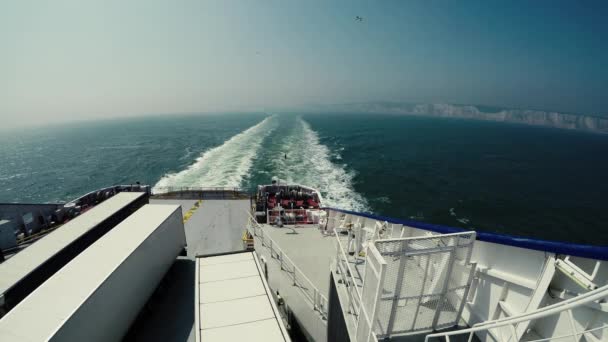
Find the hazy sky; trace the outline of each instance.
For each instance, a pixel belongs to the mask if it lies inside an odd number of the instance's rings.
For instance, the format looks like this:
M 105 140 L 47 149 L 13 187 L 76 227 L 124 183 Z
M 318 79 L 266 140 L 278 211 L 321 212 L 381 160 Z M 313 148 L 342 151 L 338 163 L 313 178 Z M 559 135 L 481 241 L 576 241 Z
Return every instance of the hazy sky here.
M 377 101 L 445 102 L 522 107 L 594 114 L 608 114 L 608 14 L 606 2 L 560 1 L 306 1 L 178 1 L 83 1 L 7 1 L 0 2 L 0 114 L 3 126 L 65 120 L 163 113 L 227 110 L 258 110 L 314 104 Z M 365 18 L 363 22 L 353 20 L 357 14 Z

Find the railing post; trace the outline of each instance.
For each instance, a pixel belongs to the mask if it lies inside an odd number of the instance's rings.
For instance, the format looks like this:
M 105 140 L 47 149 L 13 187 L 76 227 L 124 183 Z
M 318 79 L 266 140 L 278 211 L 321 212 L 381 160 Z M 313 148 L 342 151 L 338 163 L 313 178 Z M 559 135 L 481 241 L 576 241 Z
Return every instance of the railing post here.
M 273 251 L 273 241 L 271 238 L 270 243 L 270 257 L 273 258 L 274 258 Z
M 283 254 L 282 250 L 280 250 L 279 255 L 280 270 L 282 271 L 284 270 L 283 265 Z
M 293 286 L 296 286 L 297 285 L 296 278 L 297 269 L 296 268 L 294 264 L 293 266 Z
M 352 302 L 351 297 L 352 294 L 348 293 L 347 296 L 347 302 L 348 312 L 349 314 L 353 314 L 352 306 Z M 350 291 L 350 289 L 346 288 L 346 291 Z
M 336 259 L 335 257 L 336 263 L 336 273 L 339 274 L 340 274 L 339 260 L 340 256 L 340 244 L 338 240 L 336 243 Z M 339 239 L 339 236 L 336 237 Z
M 515 329 L 515 324 L 511 324 L 510 327 L 511 333 L 514 340 L 514 341 L 518 341 L 519 339 L 517 335 L 516 328 Z
M 314 310 L 318 310 L 319 307 L 318 302 L 318 295 L 319 297 L 318 289 L 315 288 L 314 290 L 313 301 L 313 308 Z
M 571 331 L 572 329 L 573 336 L 572 336 L 574 341 L 578 341 L 578 334 L 576 328 L 574 317 L 571 309 L 568 309 L 567 311 L 567 315 L 569 320 Z

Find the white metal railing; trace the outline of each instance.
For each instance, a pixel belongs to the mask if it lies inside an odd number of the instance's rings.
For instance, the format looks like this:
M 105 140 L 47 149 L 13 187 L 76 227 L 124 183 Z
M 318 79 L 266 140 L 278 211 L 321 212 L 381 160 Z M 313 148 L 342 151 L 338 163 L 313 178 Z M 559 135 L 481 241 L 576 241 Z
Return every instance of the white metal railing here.
M 278 217 L 283 224 L 293 225 L 298 224 L 309 224 L 318 223 L 320 218 L 320 213 L 324 211 L 317 209 L 292 209 L 277 208 L 273 209 L 267 209 L 267 220 L 268 224 L 275 224 Z M 316 221 L 314 215 L 316 214 L 317 216 Z
M 337 242 L 336 247 L 336 268 L 340 276 L 343 283 L 347 287 L 348 301 L 347 306 L 348 312 L 354 315 L 353 319 L 356 324 L 356 319 L 359 315 L 359 311 L 361 300 L 361 294 L 355 282 L 352 278 L 355 274 L 351 268 L 347 254 L 341 241 L 339 231 L 335 236 Z
M 53 211 L 59 210 L 63 213 L 59 215 L 62 219 L 58 222 L 52 222 L 48 218 L 51 213 L 45 214 L 41 209 L 36 209 L 44 219 L 44 223 L 38 224 L 36 227 L 38 232 L 22 237 L 17 236 L 17 245 L 1 250 L 1 253 L 13 255 L 21 251 L 25 245 L 34 242 L 60 227 L 69 219 L 81 214 L 111 197 L 120 192 L 145 192 L 150 195 L 150 186 L 141 184 L 124 184 L 110 186 L 91 191 L 72 200 L 63 204 L 47 204 L 56 206 Z M 22 212 L 15 212 L 5 211 L 4 214 L 10 217 L 15 216 L 21 216 Z M 82 207 L 76 211 L 70 208 L 75 208 L 78 206 Z M 33 206 L 39 207 L 37 204 Z M 70 213 L 71 217 L 66 213 Z
M 129 184 L 127 185 L 115 185 L 91 191 L 81 196 L 66 203 L 65 205 L 89 205 L 95 201 L 99 199 L 99 195 L 108 192 L 110 193 L 110 197 L 119 192 L 145 192 L 150 194 L 151 189 L 149 185 L 135 184 Z
M 392 335 L 417 333 L 421 330 L 431 331 L 435 327 L 453 325 L 459 320 L 475 268 L 469 263 L 475 236 L 475 232 L 467 232 L 403 238 L 386 239 L 381 237 L 393 235 L 392 228 L 386 221 L 363 222 L 359 219 L 352 220 L 343 219 L 335 229 L 336 235 L 336 269 L 341 282 L 345 284 L 347 296 L 345 304 L 357 331 L 356 341 L 367 341 L 371 332 L 378 338 L 388 337 Z M 466 271 L 463 277 L 455 276 L 453 266 L 457 259 L 462 261 Z M 427 314 L 419 316 L 420 308 L 431 311 L 425 304 L 433 302 L 437 303 L 431 316 Z M 365 257 L 364 272 L 351 265 L 360 257 Z M 440 255 L 441 260 L 433 261 L 433 267 L 429 269 L 433 255 Z M 425 276 L 419 279 L 411 277 L 410 273 L 417 275 L 422 272 Z M 405 318 L 408 312 L 414 319 L 406 324 Z M 401 292 L 405 285 L 411 293 Z M 391 260 L 385 260 L 386 255 L 392 255 Z M 434 264 L 442 260 L 441 267 Z M 369 286 L 376 287 L 372 291 Z M 425 259 L 424 265 L 419 264 Z M 379 256 L 374 257 L 374 251 Z M 356 278 L 362 274 L 361 279 Z
M 336 242 L 336 271 L 346 288 L 347 300 L 346 306 L 355 327 L 356 341 L 378 341 L 374 330 L 374 315 L 370 315 L 363 304 L 362 295 L 354 278 L 355 273 L 350 265 L 348 254 L 340 238 L 340 233 L 343 229 L 337 228 L 335 236 Z M 376 303 L 371 304 L 374 308 Z M 361 283 L 364 281 L 361 278 Z
M 319 312 L 325 321 L 328 315 L 328 300 L 301 270 L 295 264 L 271 237 L 264 233 L 262 228 L 249 213 L 249 222 L 248 227 L 251 235 L 258 239 L 264 247 L 269 249 L 271 258 L 277 260 L 282 271 L 286 272 L 293 281 L 293 285 L 298 287 L 304 296 L 312 305 L 314 310 Z
M 247 189 L 236 187 L 207 187 L 185 186 L 169 186 L 165 187 L 152 187 L 152 194 L 161 194 L 173 192 L 190 191 L 197 191 L 204 192 L 202 191 L 213 192 L 220 192 L 243 193 L 248 193 Z
M 374 328 L 377 322 L 379 311 L 379 306 L 378 304 L 383 293 L 383 289 L 387 268 L 387 263 L 374 244 L 367 247 L 366 258 L 363 281 L 360 316 L 358 322 L 356 330 L 356 342 L 370 342 L 377 341 L 377 332 Z
M 524 322 L 529 322 L 551 316 L 566 313 L 569 323 L 570 333 L 544 338 L 526 340 L 529 342 L 549 341 L 567 338 L 571 338 L 575 341 L 579 341 L 581 336 L 585 335 L 588 340 L 592 340 L 588 334 L 608 328 L 607 324 L 592 328 L 587 328 L 581 332 L 576 330 L 574 317 L 572 310 L 590 303 L 604 299 L 608 297 L 608 285 L 570 299 L 526 313 L 520 315 L 489 321 L 479 323 L 470 328 L 461 330 L 431 334 L 426 336 L 425 342 L 427 342 L 431 339 L 439 339 L 443 337 L 446 342 L 450 342 L 450 337 L 468 334 L 468 341 L 471 342 L 475 333 L 491 333 L 497 329 L 509 329 L 510 335 L 506 341 L 518 341 L 517 332 L 517 324 Z
M 573 280 L 583 287 L 594 291 L 583 295 L 523 314 L 500 319 L 481 322 L 468 329 L 431 334 L 427 336 L 425 341 L 445 341 L 450 342 L 450 337 L 454 340 L 463 341 L 468 337 L 469 342 L 473 340 L 475 336 L 483 341 L 495 340 L 505 342 L 519 341 L 522 337 L 522 332 L 526 330 L 523 337 L 527 341 L 539 342 L 544 341 L 587 341 L 591 342 L 608 340 L 608 323 L 603 316 L 594 318 L 593 315 L 580 314 L 579 310 L 585 307 L 595 310 L 602 310 L 594 313 L 599 316 L 608 311 L 608 288 L 594 290 L 593 284 L 594 278 L 598 274 L 601 262 L 597 260 L 591 271 L 587 272 L 574 268 L 575 273 L 583 275 L 588 282 L 580 282 L 578 278 Z M 358 318 L 363 316 L 361 310 L 357 311 L 358 300 L 357 292 L 366 292 L 351 288 L 354 284 L 350 280 L 352 272 L 346 261 L 350 258 L 352 264 L 353 257 L 348 252 L 355 252 L 355 259 L 362 247 L 363 238 L 349 238 L 348 243 L 343 235 L 342 240 L 338 239 L 338 247 L 346 253 L 337 250 L 336 265 L 337 272 L 342 274 L 340 281 L 350 286 L 346 288 L 348 295 L 348 307 L 350 319 L 357 324 Z M 346 227 L 356 231 L 363 226 L 370 228 L 371 222 L 365 218 L 352 214 L 337 214 L 329 208 L 327 217 L 328 225 L 328 230 L 335 230 L 337 238 Z M 548 334 L 544 332 L 525 328 L 534 321 L 537 329 L 547 329 L 553 325 L 555 330 Z M 519 279 L 515 277 L 511 283 L 519 284 Z M 391 236 L 400 233 L 396 231 L 386 235 Z M 403 225 L 400 236 L 404 237 Z M 463 295 L 463 300 L 469 296 Z M 376 227 L 379 220 L 375 220 Z M 473 265 L 471 271 L 476 270 Z M 564 262 L 569 262 L 567 257 Z

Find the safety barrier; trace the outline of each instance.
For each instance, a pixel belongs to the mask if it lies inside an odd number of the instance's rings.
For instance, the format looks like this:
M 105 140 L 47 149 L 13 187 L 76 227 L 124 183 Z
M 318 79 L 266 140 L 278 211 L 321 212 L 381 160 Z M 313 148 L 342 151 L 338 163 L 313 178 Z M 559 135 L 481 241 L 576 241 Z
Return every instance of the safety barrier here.
M 471 232 L 400 238 L 382 238 L 394 234 L 393 227 L 385 222 L 376 222 L 366 226 L 359 220 L 352 221 L 340 219 L 331 225 L 336 239 L 336 273 L 340 276 L 339 283 L 344 284 L 347 296 L 344 304 L 356 329 L 356 341 L 372 341 L 371 334 L 376 338 L 387 338 L 400 335 L 411 335 L 456 325 L 460 318 L 468 293 L 475 268 L 470 262 L 475 233 Z
M 319 219 L 319 214 L 323 211 L 316 209 L 268 209 L 267 212 L 267 222 L 274 225 L 278 218 L 282 219 L 281 220 L 282 224 L 292 225 L 301 224 L 309 224 L 318 223 Z M 317 214 L 317 217 L 315 218 L 314 214 Z
M 246 199 L 251 198 L 251 193 L 245 189 L 237 187 L 153 187 L 152 192 L 153 196 L 159 198 L 185 198 L 208 199 Z
M 355 273 L 351 267 L 347 252 L 340 238 L 342 230 L 338 229 L 335 235 L 336 243 L 336 272 L 339 276 L 339 282 L 345 285 L 347 296 L 347 301 L 346 306 L 355 327 L 356 342 L 376 342 L 377 338 L 374 332 L 374 326 L 378 296 L 384 276 L 384 267 L 385 263 L 380 255 L 376 253 L 371 253 L 370 256 L 377 257 L 369 265 L 365 272 L 365 280 L 361 278 L 359 285 L 354 277 Z M 371 290 L 364 300 L 362 294 L 359 290 L 359 286 L 363 287 L 364 281 L 367 281 L 366 288 Z M 373 284 L 368 283 L 373 278 Z
M 298 287 L 306 300 L 312 305 L 314 310 L 319 312 L 326 321 L 328 313 L 328 300 L 319 290 L 280 248 L 278 244 L 267 234 L 265 234 L 262 228 L 250 214 L 249 219 L 248 228 L 252 236 L 260 241 L 262 246 L 268 248 L 270 251 L 271 258 L 278 262 L 281 270 L 285 272 L 291 277 L 294 286 Z

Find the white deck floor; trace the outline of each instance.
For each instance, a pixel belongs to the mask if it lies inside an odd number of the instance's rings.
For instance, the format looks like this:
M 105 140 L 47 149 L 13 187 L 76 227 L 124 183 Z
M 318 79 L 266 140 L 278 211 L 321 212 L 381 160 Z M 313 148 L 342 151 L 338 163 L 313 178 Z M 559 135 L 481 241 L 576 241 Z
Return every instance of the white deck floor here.
M 197 200 L 172 199 L 150 199 L 150 203 L 167 204 L 178 204 L 181 206 L 182 210 L 182 215 L 186 215 L 185 214 L 188 210 L 194 206 L 197 201 Z
M 316 225 L 304 225 L 297 228 L 288 228 L 294 226 L 286 226 L 279 228 L 269 225 L 262 225 L 264 232 L 268 234 L 313 283 L 317 286 L 323 295 L 327 296 L 329 292 L 329 272 L 331 260 L 335 255 L 335 251 L 334 237 L 330 236 L 324 236 L 316 227 Z
M 268 225 L 262 225 L 264 233 L 268 235 L 284 252 L 291 261 L 296 264 L 305 276 L 317 287 L 323 296 L 328 297 L 329 287 L 330 263 L 335 251 L 332 237 L 325 237 L 313 224 L 292 229 L 288 226 L 278 228 Z M 276 258 L 271 257 L 269 246 L 262 246 L 261 239 L 254 238 L 256 254 L 263 256 L 266 261 L 268 272 L 268 282 L 273 291 L 279 291 L 289 309 L 294 312 L 300 324 L 310 334 L 310 338 L 317 341 L 327 341 L 327 331 L 326 322 L 318 311 L 313 310 L 313 305 L 304 296 L 304 290 L 310 295 L 311 288 L 306 290 L 293 285 L 292 273 L 281 270 L 280 264 Z
M 192 216 L 184 223 L 188 247 L 188 257 L 193 259 L 197 255 L 220 253 L 242 250 L 243 246 L 241 238 L 247 222 L 247 215 L 250 205 L 249 200 L 203 200 L 199 208 L 193 211 Z M 160 203 L 181 204 L 183 214 L 195 206 L 196 200 L 162 199 L 151 199 L 150 203 Z

